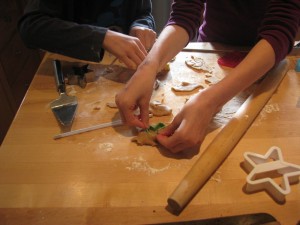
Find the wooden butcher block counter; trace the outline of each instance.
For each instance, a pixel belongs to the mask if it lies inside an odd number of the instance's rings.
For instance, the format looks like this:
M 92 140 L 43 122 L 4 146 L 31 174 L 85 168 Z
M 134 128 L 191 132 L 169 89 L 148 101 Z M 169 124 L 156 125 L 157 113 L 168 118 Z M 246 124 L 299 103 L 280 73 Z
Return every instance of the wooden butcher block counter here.
M 294 225 L 300 221 L 300 182 L 291 185 L 291 192 L 287 194 L 283 203 L 278 203 L 265 191 L 249 193 L 245 190 L 247 173 L 240 164 L 244 161 L 244 152 L 251 152 L 263 155 L 273 146 L 281 148 L 284 161 L 300 166 L 300 74 L 294 71 L 297 56 L 288 56 L 289 68 L 279 87 L 227 158 L 185 208 L 179 213 L 175 214 L 168 207 L 167 200 L 179 183 L 205 151 L 207 147 L 228 122 L 247 97 L 252 93 L 255 85 L 234 98 L 219 112 L 211 123 L 206 139 L 198 151 L 188 151 L 178 154 L 172 154 L 161 147 L 139 146 L 130 140 L 136 135 L 136 129 L 123 126 L 105 128 L 54 140 L 53 136 L 68 130 L 62 131 L 51 110 L 50 103 L 58 97 L 54 80 L 53 59 L 58 57 L 62 62 L 65 75 L 72 66 L 79 63 L 61 56 L 46 54 L 23 102 L 0 149 L 0 225 L 31 224 L 46 224 L 53 225 L 64 224 L 73 225 L 96 224 L 157 224 L 188 221 L 198 221 L 216 218 L 247 215 L 267 215 L 274 218 L 277 224 Z M 152 100 L 162 101 L 172 108 L 172 116 L 154 117 L 149 120 L 152 125 L 158 122 L 170 123 L 189 97 L 201 90 L 201 87 L 192 92 L 174 92 L 170 88 L 183 82 L 200 83 L 205 87 L 219 81 L 229 72 L 230 68 L 221 68 L 217 63 L 217 59 L 225 53 L 221 51 L 194 51 L 204 46 L 193 45 L 193 49 L 188 49 L 178 54 L 174 61 L 170 63 L 170 70 L 159 75 L 160 87 L 153 92 Z M 74 85 L 67 85 L 67 93 L 78 98 L 78 106 L 71 130 L 84 128 L 120 119 L 118 109 L 106 107 L 107 102 L 114 102 L 114 97 L 133 73 L 117 65 L 110 66 L 89 64 L 94 74 L 94 82 L 88 82 L 85 88 Z M 202 57 L 212 72 L 191 70 L 185 63 L 186 57 Z M 111 59 L 110 55 L 103 64 L 109 64 Z

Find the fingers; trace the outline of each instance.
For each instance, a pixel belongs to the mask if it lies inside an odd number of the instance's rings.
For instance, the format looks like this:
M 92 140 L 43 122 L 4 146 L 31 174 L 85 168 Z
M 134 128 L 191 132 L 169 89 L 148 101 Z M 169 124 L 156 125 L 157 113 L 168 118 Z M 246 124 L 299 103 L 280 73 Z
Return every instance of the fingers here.
M 188 138 L 183 137 L 181 134 L 175 131 L 173 135 L 171 136 L 167 136 L 160 134 L 157 135 L 156 138 L 159 143 L 173 153 L 177 153 L 188 149 L 191 149 L 198 145 L 200 146 L 200 143 L 196 143 L 191 140 Z
M 132 69 L 136 69 L 139 64 L 144 60 L 147 54 L 147 52 L 144 46 L 138 38 L 112 31 L 108 30 L 106 34 L 103 43 L 103 47 L 108 51 L 114 55 L 129 68 Z
M 148 28 L 142 27 L 133 27 L 130 32 L 130 35 L 137 37 L 141 42 L 147 51 L 149 51 L 152 47 L 156 40 L 157 35 L 156 32 Z
M 176 122 L 176 117 L 173 122 L 165 128 L 159 132 L 160 135 L 169 137 L 170 135 L 171 137 L 179 126 L 181 124 Z
M 173 153 L 177 153 L 187 149 L 187 147 L 185 143 L 178 142 L 174 142 L 176 141 L 176 137 L 172 136 L 170 136 L 170 137 L 159 134 L 156 137 L 157 141 L 163 146 L 167 148 L 167 149 Z
M 175 118 L 172 123 L 162 130 L 159 133 L 156 137 L 158 142 L 169 150 L 174 153 L 178 152 L 182 150 L 182 145 L 179 138 L 178 137 L 177 138 L 178 134 L 176 134 L 176 130 L 177 130 L 180 124 L 180 121 L 177 122 L 176 118 Z
M 150 31 L 149 35 L 146 36 L 146 38 L 145 45 L 147 50 L 150 50 L 154 44 L 156 40 L 157 37 L 156 32 L 155 32 L 151 30 Z
M 137 36 L 140 40 L 141 42 L 145 47 L 148 52 L 152 47 L 156 39 L 156 33 L 153 31 L 149 29 L 148 28 L 147 32 L 142 33 Z
M 140 119 L 140 115 L 137 115 L 135 114 L 137 107 L 135 104 L 128 104 L 128 102 L 124 100 L 125 101 L 121 101 L 120 99 L 120 95 L 122 95 L 122 93 L 118 94 L 117 94 L 115 98 L 115 101 L 119 109 L 120 115 L 123 122 L 124 123 L 130 126 L 134 126 L 142 128 L 147 128 L 148 126 L 148 121 L 146 124 Z M 145 117 L 144 120 L 146 120 Z
M 143 128 L 147 128 L 147 126 L 139 119 L 139 115 L 135 115 L 135 110 L 134 110 L 123 108 L 124 109 L 120 110 L 120 115 L 123 122 L 129 126 L 133 126 Z
M 196 146 L 200 146 L 203 140 L 201 135 L 194 131 L 194 132 L 190 130 L 188 132 L 186 129 L 185 122 L 175 118 L 173 122 L 159 133 L 156 137 L 157 141 L 163 146 L 169 150 L 174 153 L 177 153 L 185 150 L 194 148 Z
M 119 60 L 123 62 L 128 68 L 132 69 L 136 69 L 138 65 L 142 64 L 141 63 L 145 58 L 147 53 L 146 50 L 139 40 L 137 38 L 133 38 L 123 50 L 124 51 L 120 53 Z
M 159 133 L 156 137 L 157 141 L 163 146 L 169 150 L 173 153 L 176 153 L 182 151 L 186 149 L 186 144 L 179 141 L 176 134 L 175 134 L 171 136 L 167 136 L 160 134 Z
M 144 125 L 146 129 L 149 125 L 149 101 L 147 104 L 146 102 L 143 104 L 141 104 L 140 111 L 140 118 L 142 123 L 144 124 Z

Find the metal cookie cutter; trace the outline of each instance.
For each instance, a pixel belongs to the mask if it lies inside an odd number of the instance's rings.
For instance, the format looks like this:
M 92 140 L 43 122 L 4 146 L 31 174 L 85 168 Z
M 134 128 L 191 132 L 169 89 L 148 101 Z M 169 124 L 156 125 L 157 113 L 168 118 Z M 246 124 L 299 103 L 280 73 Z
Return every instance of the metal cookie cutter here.
M 300 170 L 300 166 L 294 164 L 288 163 L 283 160 L 281 149 L 279 147 L 273 146 L 268 151 L 265 155 L 260 155 L 255 153 L 249 152 L 245 152 L 244 155 L 245 161 L 244 159 L 243 165 L 249 174 L 246 179 L 247 182 L 246 189 L 247 192 L 255 192 L 263 190 L 266 190 L 272 198 L 282 204 L 285 200 L 285 195 L 289 194 L 291 190 L 289 185 L 299 182 Z

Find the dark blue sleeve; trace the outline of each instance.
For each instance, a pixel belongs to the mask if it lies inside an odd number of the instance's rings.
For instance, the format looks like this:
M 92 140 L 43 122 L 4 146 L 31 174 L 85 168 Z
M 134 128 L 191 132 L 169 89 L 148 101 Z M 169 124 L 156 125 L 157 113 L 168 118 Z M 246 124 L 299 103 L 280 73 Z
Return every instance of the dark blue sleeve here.
M 145 27 L 154 30 L 156 29 L 154 19 L 152 15 L 152 4 L 150 0 L 139 0 L 141 1 L 137 1 L 139 5 L 137 6 L 137 10 L 136 15 L 134 21 L 131 25 L 131 27 L 138 26 Z
M 107 28 L 79 24 L 72 21 L 72 1 L 64 0 L 30 0 L 26 8 L 23 17 L 19 20 L 18 27 L 21 37 L 26 45 L 30 48 L 42 49 L 51 52 L 61 54 L 80 59 L 98 62 L 102 59 L 104 52 L 102 45 Z

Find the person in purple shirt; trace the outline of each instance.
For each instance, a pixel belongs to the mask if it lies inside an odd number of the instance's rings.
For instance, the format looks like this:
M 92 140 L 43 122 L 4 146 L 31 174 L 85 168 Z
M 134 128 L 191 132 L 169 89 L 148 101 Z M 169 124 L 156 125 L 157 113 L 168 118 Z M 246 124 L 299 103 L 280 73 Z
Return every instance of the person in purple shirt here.
M 167 24 L 147 56 L 123 90 L 116 95 L 116 101 L 123 121 L 132 126 L 147 128 L 149 123 L 149 114 L 148 107 L 157 73 L 179 52 L 192 40 L 197 36 L 198 41 L 215 42 L 238 45 L 249 45 L 251 49 L 245 58 L 222 80 L 190 98 L 171 123 L 156 136 L 157 140 L 160 144 L 174 153 L 200 146 L 205 137 L 207 128 L 214 115 L 221 109 L 223 105 L 236 95 L 259 79 L 284 58 L 291 51 L 300 22 L 300 0 L 294 0 L 205 0 L 174 0 L 169 20 Z M 140 108 L 140 115 L 136 116 L 134 110 Z M 203 22 L 201 23 L 203 13 Z
M 20 19 L 18 25 L 19 32 L 24 43 L 30 48 L 36 48 L 84 60 L 99 62 L 103 57 L 105 49 L 114 55 L 128 67 L 135 69 L 143 60 L 156 39 L 155 22 L 151 12 L 153 3 L 149 0 L 91 0 L 30 0 L 26 6 L 24 14 Z

